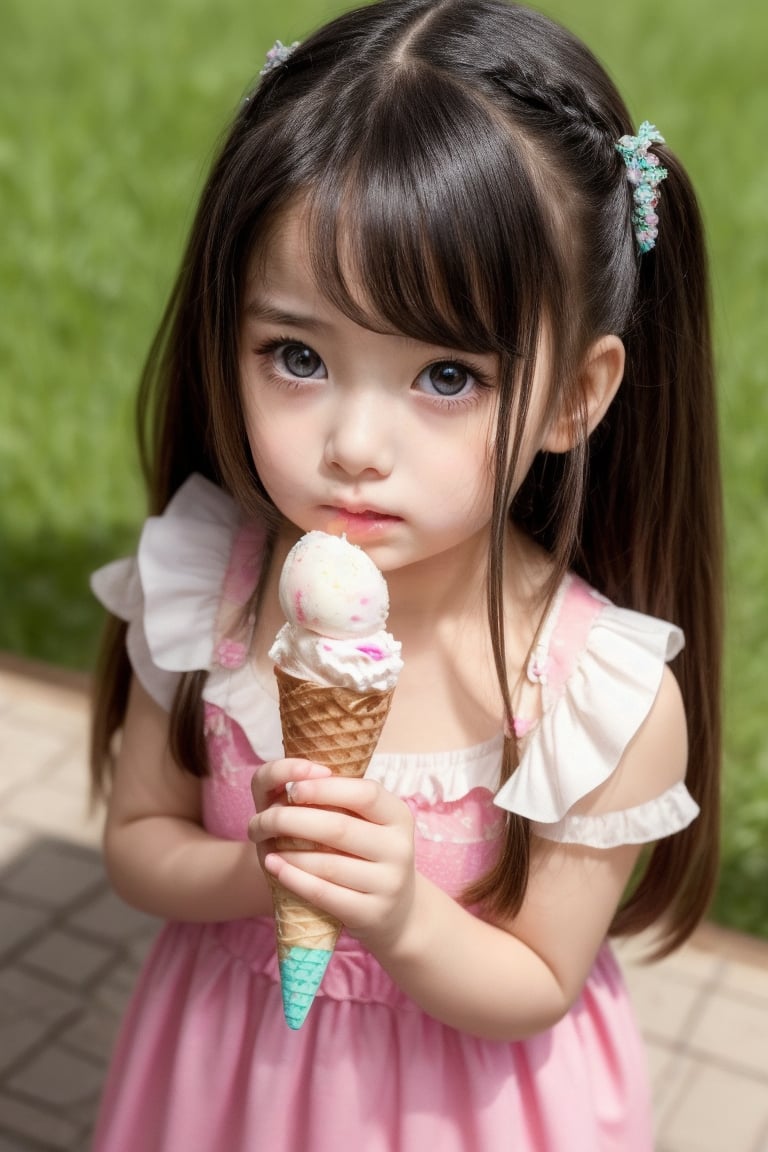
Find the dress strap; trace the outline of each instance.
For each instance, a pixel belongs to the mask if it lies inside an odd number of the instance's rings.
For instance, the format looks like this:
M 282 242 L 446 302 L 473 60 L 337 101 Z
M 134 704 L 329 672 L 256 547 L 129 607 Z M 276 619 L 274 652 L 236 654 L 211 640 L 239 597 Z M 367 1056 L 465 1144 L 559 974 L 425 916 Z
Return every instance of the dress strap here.
M 568 573 L 556 594 L 528 664 L 527 675 L 531 682 L 540 684 L 550 700 L 559 696 L 585 647 L 593 623 L 607 602 L 577 576 Z
M 247 661 L 255 619 L 252 609 L 248 609 L 261 572 L 266 536 L 265 526 L 257 522 L 248 522 L 241 525 L 235 536 L 222 587 L 221 598 L 215 624 L 213 664 L 228 670 L 234 670 L 243 666 Z

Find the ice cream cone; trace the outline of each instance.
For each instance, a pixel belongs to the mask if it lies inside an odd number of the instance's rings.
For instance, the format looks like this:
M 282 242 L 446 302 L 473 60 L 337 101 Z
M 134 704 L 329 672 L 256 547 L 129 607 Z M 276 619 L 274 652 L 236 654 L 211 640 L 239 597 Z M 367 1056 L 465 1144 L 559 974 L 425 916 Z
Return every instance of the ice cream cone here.
M 325 765 L 335 774 L 350 777 L 360 777 L 364 774 L 377 743 L 390 706 L 393 691 L 360 693 L 347 688 L 323 686 L 291 676 L 276 665 L 275 674 L 279 689 L 281 723 L 286 757 L 306 758 Z M 291 1028 L 298 1029 L 304 1022 L 332 955 L 342 927 L 338 920 L 301 900 L 271 878 L 276 927 L 277 945 L 285 1019 Z M 277 848 L 299 847 L 296 842 L 279 841 Z

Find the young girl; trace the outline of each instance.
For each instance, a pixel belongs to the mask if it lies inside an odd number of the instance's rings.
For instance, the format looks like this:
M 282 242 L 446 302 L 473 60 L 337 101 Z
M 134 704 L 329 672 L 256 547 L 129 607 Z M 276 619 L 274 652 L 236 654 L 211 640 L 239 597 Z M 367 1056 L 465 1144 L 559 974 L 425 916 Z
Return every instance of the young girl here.
M 149 360 L 139 403 L 151 510 L 135 560 L 117 562 L 95 576 L 96 592 L 115 616 L 100 674 L 93 750 L 97 788 L 111 766 L 104 854 L 114 887 L 128 903 L 168 919 L 140 979 L 113 1059 L 94 1144 L 105 1152 L 238 1152 L 402 1152 L 651 1150 L 652 1125 L 641 1045 L 607 935 L 655 927 L 660 954 L 684 941 L 706 909 L 716 871 L 720 621 L 719 487 L 705 261 L 698 208 L 682 166 L 650 123 L 636 132 L 611 82 L 581 43 L 539 14 L 494 0 L 384 0 L 339 18 L 294 49 L 275 47 L 256 89 L 240 108 L 206 186 L 175 290 Z M 283 758 L 269 646 L 282 622 L 276 583 L 288 548 L 310 529 L 344 532 L 384 570 L 405 665 L 380 745 L 364 780 L 333 779 L 321 764 Z M 292 1033 L 283 1020 L 267 874 L 341 920 L 346 929 L 303 1029 Z M 275 837 L 309 839 L 317 849 L 276 852 Z

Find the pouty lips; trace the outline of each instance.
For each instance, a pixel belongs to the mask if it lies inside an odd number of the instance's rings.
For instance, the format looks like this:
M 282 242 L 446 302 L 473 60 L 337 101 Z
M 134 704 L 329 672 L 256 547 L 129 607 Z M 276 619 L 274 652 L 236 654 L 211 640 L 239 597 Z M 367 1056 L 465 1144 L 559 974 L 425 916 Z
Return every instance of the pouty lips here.
M 386 530 L 394 524 L 401 522 L 401 517 L 372 508 L 351 508 L 344 506 L 326 506 L 323 510 L 328 513 L 328 519 L 324 529 L 331 534 L 345 533 L 348 537 L 368 538 Z

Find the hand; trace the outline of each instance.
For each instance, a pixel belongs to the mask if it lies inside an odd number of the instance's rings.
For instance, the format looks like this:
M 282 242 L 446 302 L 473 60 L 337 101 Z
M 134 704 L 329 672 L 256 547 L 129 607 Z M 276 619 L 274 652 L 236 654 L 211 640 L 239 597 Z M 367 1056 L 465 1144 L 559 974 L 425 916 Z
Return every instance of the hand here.
M 334 777 L 322 766 L 299 760 L 282 760 L 263 765 L 254 778 L 253 789 L 258 811 L 249 824 L 249 837 L 257 846 L 263 869 L 296 895 L 340 920 L 349 932 L 373 951 L 391 949 L 405 928 L 413 907 L 415 884 L 414 832 L 412 814 L 405 803 L 374 781 Z M 284 838 L 312 843 L 312 848 L 283 848 Z M 286 784 L 290 784 L 290 803 L 286 800 Z M 276 851 L 276 839 L 282 844 Z

